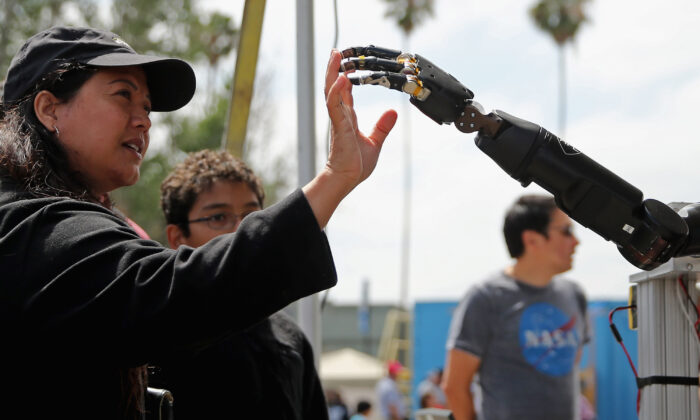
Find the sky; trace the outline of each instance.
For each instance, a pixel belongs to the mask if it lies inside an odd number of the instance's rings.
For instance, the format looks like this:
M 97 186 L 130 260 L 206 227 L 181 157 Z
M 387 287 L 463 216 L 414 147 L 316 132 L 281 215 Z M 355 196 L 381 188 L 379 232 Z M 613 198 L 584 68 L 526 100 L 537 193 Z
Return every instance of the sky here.
M 374 303 L 399 303 L 403 185 L 403 153 L 405 142 L 411 142 L 412 206 L 408 297 L 410 302 L 458 300 L 471 285 L 511 263 L 501 233 L 504 212 L 520 194 L 545 192 L 535 184 L 522 188 L 474 145 L 474 134 L 463 134 L 452 126 L 436 124 L 408 103 L 408 95 L 374 86 L 360 86 L 353 90 L 360 129 L 367 134 L 385 109 L 397 109 L 400 118 L 386 142 L 375 173 L 343 201 L 326 229 L 338 272 L 339 284 L 330 291 L 329 300 L 340 305 L 359 302 L 362 281 L 370 281 L 370 300 Z M 632 2 L 592 0 L 586 8 L 591 20 L 582 27 L 575 43 L 566 47 L 568 105 L 565 140 L 645 193 L 645 197 L 666 202 L 700 200 L 699 170 L 700 133 L 695 126 L 700 105 L 700 4 L 697 0 L 639 1 Z M 384 17 L 385 3 L 378 0 L 338 0 L 338 47 L 377 45 L 421 54 L 449 72 L 475 93 L 475 98 L 486 110 L 500 109 L 558 133 L 558 49 L 548 35 L 536 29 L 527 13 L 535 0 L 435 1 L 435 14 L 405 41 L 395 23 Z M 267 0 L 258 67 L 271 74 L 269 90 L 275 116 L 270 139 L 274 152 L 288 154 L 291 168 L 296 166 L 296 1 Z M 619 255 L 616 246 L 581 226 L 575 227 L 579 244 L 572 270 L 564 275 L 579 282 L 590 299 L 626 299 L 630 275 L 640 271 Z M 323 78 L 334 35 L 333 1 L 323 0 L 314 3 L 317 168 L 324 164 L 327 117 L 323 96 Z M 204 7 L 224 11 L 240 23 L 244 0 L 205 0 Z M 252 166 L 264 164 L 265 156 L 252 156 Z

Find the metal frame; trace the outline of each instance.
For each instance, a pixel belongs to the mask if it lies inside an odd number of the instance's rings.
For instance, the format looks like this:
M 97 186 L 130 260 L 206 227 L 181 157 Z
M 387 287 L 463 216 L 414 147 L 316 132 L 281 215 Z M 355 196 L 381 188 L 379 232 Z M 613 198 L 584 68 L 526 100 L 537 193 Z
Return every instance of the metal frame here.
M 638 348 L 638 373 L 640 377 L 659 376 L 671 376 L 698 377 L 698 369 L 699 355 L 694 328 L 683 313 L 683 307 L 695 319 L 695 310 L 685 296 L 679 301 L 676 288 L 680 288 L 677 277 L 682 276 L 687 282 L 689 295 L 694 302 L 698 302 L 698 291 L 695 286 L 700 276 L 700 258 L 685 257 L 673 259 L 651 271 L 637 273 L 630 276 L 630 282 L 637 286 Z M 644 387 L 641 392 L 639 420 L 676 419 L 700 419 L 699 414 L 698 387 L 694 386 L 654 384 Z

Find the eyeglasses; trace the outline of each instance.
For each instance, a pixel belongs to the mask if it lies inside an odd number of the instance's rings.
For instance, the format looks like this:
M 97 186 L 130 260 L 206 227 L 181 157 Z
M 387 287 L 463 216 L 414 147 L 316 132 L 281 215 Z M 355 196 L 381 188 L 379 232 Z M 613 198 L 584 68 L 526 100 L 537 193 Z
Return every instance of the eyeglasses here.
M 191 220 L 187 220 L 187 223 L 193 223 L 206 222 L 209 228 L 216 230 L 221 230 L 233 228 L 237 223 L 256 210 L 253 210 L 238 214 L 231 212 L 223 212 L 200 218 Z
M 574 227 L 571 225 L 565 225 L 567 226 L 555 227 L 550 227 L 549 229 L 555 230 L 562 234 L 564 236 L 568 237 L 572 237 L 574 234 Z

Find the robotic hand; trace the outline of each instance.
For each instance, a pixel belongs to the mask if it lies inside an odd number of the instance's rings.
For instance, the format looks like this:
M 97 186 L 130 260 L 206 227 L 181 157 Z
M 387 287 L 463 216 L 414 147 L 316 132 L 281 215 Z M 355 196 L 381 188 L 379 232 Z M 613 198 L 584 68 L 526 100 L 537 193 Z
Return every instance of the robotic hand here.
M 574 220 L 616 244 L 620 252 L 629 262 L 642 269 L 651 270 L 675 256 L 700 255 L 700 204 L 691 204 L 675 210 L 663 203 L 653 199 L 644 199 L 641 191 L 542 127 L 498 110 L 488 113 L 473 99 L 474 94 L 448 73 L 421 56 L 373 46 L 349 48 L 343 51 L 342 71 L 369 70 L 363 75 L 348 74 L 353 85 L 374 84 L 408 93 L 411 97 L 410 102 L 439 124 L 454 123 L 457 129 L 466 133 L 478 132 L 475 141 L 476 145 L 512 177 L 526 187 L 533 181 L 554 195 L 557 205 Z
M 352 84 L 373 84 L 404 92 L 411 96 L 410 102 L 432 119 L 440 124 L 453 122 L 457 119 L 465 104 L 474 97 L 473 93 L 452 76 L 421 56 L 373 46 L 359 47 L 347 49 L 342 52 L 344 60 L 340 67 L 342 71 L 369 70 L 373 72 L 357 77 L 350 77 Z

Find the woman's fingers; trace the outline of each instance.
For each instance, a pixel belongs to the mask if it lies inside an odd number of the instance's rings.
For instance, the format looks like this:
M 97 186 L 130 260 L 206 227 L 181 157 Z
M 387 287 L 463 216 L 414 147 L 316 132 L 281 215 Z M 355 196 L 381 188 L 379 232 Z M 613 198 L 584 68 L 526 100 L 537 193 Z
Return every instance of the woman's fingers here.
M 343 106 L 341 94 L 345 84 L 349 84 L 349 82 L 345 76 L 341 75 L 328 87 L 326 94 L 326 103 L 331 120 L 334 124 L 344 117 Z
M 384 141 L 394 126 L 397 120 L 397 113 L 394 109 L 390 109 L 385 112 L 379 119 L 375 125 L 369 137 L 377 146 L 381 147 Z
M 324 92 L 325 97 L 328 98 L 329 91 L 331 87 L 339 75 L 339 70 L 340 64 L 342 57 L 339 51 L 335 49 L 331 50 L 331 55 L 329 59 L 326 72 Z
M 352 86 L 350 82 L 345 75 L 339 75 L 330 88 L 326 100 L 328 110 L 331 121 L 335 128 L 340 128 L 347 124 L 351 126 L 354 131 L 356 128 L 356 117 L 352 105 L 353 101 L 351 92 Z

